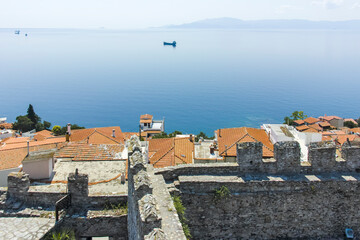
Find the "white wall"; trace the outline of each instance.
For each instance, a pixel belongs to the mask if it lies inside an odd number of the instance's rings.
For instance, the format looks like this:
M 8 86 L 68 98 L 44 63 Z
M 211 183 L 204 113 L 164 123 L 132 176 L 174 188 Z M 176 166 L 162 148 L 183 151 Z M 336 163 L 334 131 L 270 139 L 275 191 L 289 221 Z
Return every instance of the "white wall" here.
M 21 168 L 14 168 L 10 169 L 0 170 L 0 187 L 7 187 L 7 178 L 9 173 L 14 172 L 19 172 Z
M 28 174 L 30 179 L 45 179 L 50 177 L 52 173 L 53 167 L 52 162 L 53 162 L 52 158 L 48 158 L 50 159 L 39 161 L 23 162 L 23 171 Z

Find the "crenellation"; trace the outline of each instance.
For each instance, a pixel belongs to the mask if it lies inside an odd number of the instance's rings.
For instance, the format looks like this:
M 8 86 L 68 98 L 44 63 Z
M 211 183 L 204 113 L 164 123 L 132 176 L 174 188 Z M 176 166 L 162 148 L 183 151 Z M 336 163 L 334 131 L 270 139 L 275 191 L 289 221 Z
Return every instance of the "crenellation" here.
M 161 218 L 156 201 L 156 200 L 152 194 L 148 194 L 144 196 L 138 201 L 140 215 L 141 223 L 140 223 L 142 231 L 142 236 L 148 235 L 153 229 L 157 228 L 161 228 Z
M 240 171 L 255 171 L 258 169 L 260 169 L 262 164 L 263 164 L 262 160 L 263 154 L 263 148 L 262 150 L 263 144 L 260 142 L 246 142 L 244 143 L 238 143 L 237 146 L 237 162 L 240 168 Z
M 336 147 L 334 143 L 332 142 L 320 142 L 318 143 L 311 143 L 309 147 L 308 156 L 308 160 L 311 165 L 312 171 L 313 172 L 329 172 L 336 171 Z
M 146 171 L 142 170 L 135 175 L 134 176 L 134 187 L 136 198 L 140 199 L 144 196 L 148 194 L 152 194 L 152 191 L 153 189 L 149 174 Z
M 298 173 L 301 171 L 300 158 L 300 146 L 298 142 L 294 141 L 288 141 L 284 142 L 278 142 L 274 144 L 274 158 L 276 159 L 277 173 Z
M 71 203 L 75 206 L 79 207 L 84 205 L 85 201 L 86 203 L 88 198 L 89 193 L 88 184 L 89 180 L 88 179 L 88 175 L 86 174 L 78 173 L 77 171 L 74 173 L 70 173 L 68 177 L 68 192 L 71 196 Z
M 152 230 L 149 234 L 144 237 L 144 240 L 166 240 L 167 238 L 165 232 L 160 228 L 156 228 Z
M 354 143 L 351 145 L 347 142 L 342 145 L 341 152 L 342 157 L 346 162 L 346 169 L 349 171 L 353 171 L 360 172 L 360 145 Z

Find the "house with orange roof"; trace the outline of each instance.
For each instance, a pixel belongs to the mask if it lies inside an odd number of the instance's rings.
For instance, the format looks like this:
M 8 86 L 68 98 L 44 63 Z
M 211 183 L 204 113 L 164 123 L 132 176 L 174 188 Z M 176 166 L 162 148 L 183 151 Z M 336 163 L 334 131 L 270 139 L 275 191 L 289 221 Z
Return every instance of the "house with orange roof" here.
M 338 129 L 342 128 L 343 126 L 344 128 L 344 119 L 340 117 L 336 116 L 331 116 L 323 115 L 325 116 L 321 116 L 318 118 L 322 121 L 327 122 L 331 125 Z
M 45 151 L 52 149 L 57 149 L 61 147 L 65 144 L 65 138 L 61 137 L 62 142 L 57 142 L 53 140 L 37 141 L 22 142 L 18 143 L 8 144 L 5 145 L 0 148 L 0 186 L 7 186 L 7 177 L 10 172 L 18 172 L 23 170 L 23 162 L 28 155 L 34 152 L 38 152 Z M 45 164 L 47 167 L 45 167 L 47 173 L 50 169 L 49 164 L 49 158 Z M 59 141 L 59 139 L 56 140 Z
M 320 122 L 320 119 L 311 117 L 309 117 L 303 120 L 306 125 L 310 125 Z
M 300 126 L 305 124 L 304 120 L 298 119 L 300 120 L 294 120 L 295 127 L 296 126 Z
M 154 120 L 152 115 L 148 114 L 145 114 L 140 116 L 140 120 L 139 131 L 141 135 L 141 137 L 146 138 L 150 138 L 155 135 L 160 134 L 163 132 L 164 132 L 164 119 L 162 120 Z
M 90 144 L 123 144 L 124 142 L 124 137 L 120 127 L 119 126 L 109 127 L 92 128 L 84 129 L 80 129 L 72 130 L 68 125 L 69 141 L 72 142 L 78 142 Z
M 350 118 L 346 118 L 345 120 L 344 118 L 344 123 L 347 122 L 351 122 L 356 126 L 358 126 L 357 120 L 356 122 L 354 119 Z
M 348 131 L 349 133 L 356 134 L 360 135 L 360 127 L 356 127 L 358 128 L 354 128 L 348 129 Z
M 306 130 L 310 128 L 306 125 L 300 125 L 302 126 L 297 126 L 296 129 L 301 132 Z
M 244 127 L 238 128 L 231 128 L 219 129 L 215 131 L 215 141 L 217 141 L 219 153 L 219 156 L 223 157 L 225 162 L 236 162 L 236 154 L 237 156 L 236 148 L 236 144 L 242 142 L 261 142 L 263 145 L 263 158 L 272 158 L 274 155 L 273 145 L 268 136 L 265 130 L 261 129 L 252 128 Z
M 149 163 L 153 165 L 155 168 L 159 168 L 171 166 L 175 166 L 181 164 L 188 164 L 193 163 L 194 153 L 194 140 L 192 136 L 190 137 L 184 137 L 186 138 L 176 137 L 171 138 L 149 139 L 148 142 L 148 155 Z

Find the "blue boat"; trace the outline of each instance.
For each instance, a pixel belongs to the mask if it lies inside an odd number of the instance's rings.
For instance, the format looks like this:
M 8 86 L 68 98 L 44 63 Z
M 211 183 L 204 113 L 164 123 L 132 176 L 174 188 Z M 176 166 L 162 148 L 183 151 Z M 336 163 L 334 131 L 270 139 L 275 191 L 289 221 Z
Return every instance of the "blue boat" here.
M 170 45 L 174 47 L 176 46 L 176 41 L 171 42 L 173 43 L 165 42 L 162 44 L 166 45 Z

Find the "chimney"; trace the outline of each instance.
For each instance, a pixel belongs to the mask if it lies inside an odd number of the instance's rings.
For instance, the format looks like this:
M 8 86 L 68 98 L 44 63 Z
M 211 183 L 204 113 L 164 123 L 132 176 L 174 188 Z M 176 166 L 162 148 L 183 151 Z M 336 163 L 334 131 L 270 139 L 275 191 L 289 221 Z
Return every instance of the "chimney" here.
M 221 135 L 221 129 L 219 129 L 219 136 L 218 136 L 220 139 Z
M 30 147 L 29 145 L 30 141 L 27 141 L 27 157 L 29 155 Z
M 115 138 L 115 129 L 113 129 L 112 132 L 112 137 Z
M 190 139 L 189 137 L 191 143 L 192 141 L 193 143 L 193 136 L 194 135 L 190 134 Z

